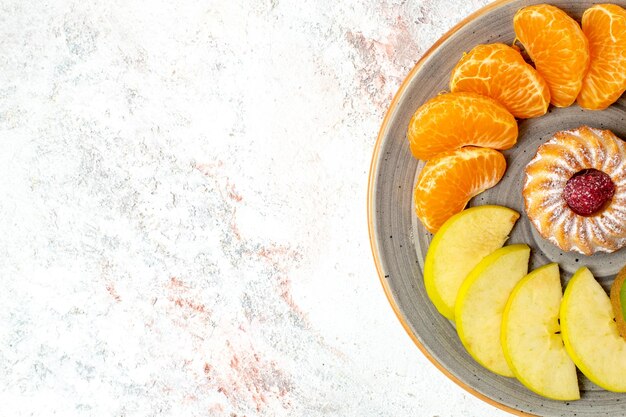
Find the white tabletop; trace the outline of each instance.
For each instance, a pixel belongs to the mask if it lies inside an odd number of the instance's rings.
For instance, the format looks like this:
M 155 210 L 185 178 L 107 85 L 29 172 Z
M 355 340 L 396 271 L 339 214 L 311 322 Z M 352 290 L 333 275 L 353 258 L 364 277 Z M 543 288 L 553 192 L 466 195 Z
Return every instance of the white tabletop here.
M 415 62 L 446 30 L 488 1 L 362 0 L 339 4 L 332 0 L 185 1 L 60 1 L 4 0 L 0 10 L 0 416 L 408 416 L 508 416 L 464 391 L 439 372 L 416 348 L 392 312 L 379 283 L 370 252 L 366 218 L 366 187 L 370 158 L 379 125 L 394 92 Z

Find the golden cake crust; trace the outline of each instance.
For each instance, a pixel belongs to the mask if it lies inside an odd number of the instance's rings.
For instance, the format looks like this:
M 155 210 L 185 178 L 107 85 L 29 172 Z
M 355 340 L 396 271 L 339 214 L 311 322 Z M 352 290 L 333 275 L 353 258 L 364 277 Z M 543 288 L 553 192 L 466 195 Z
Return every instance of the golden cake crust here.
M 547 142 L 539 147 L 535 156 L 526 167 L 523 191 L 526 213 L 541 236 L 566 251 L 575 251 L 587 255 L 597 252 L 612 252 L 626 245 L 626 144 L 609 130 L 602 130 L 583 126 L 578 129 L 558 132 Z M 563 198 L 563 191 L 567 182 L 575 173 L 586 169 L 595 169 L 606 173 L 615 184 L 615 192 L 612 199 L 603 210 L 590 216 L 581 216 L 572 211 Z

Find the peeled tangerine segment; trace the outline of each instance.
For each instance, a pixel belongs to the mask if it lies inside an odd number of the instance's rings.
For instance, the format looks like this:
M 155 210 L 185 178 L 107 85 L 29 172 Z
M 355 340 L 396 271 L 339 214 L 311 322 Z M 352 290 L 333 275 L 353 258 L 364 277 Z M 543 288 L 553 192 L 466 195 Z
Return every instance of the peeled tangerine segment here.
M 450 82 L 450 88 L 452 92 L 473 92 L 493 98 L 500 103 L 517 118 L 528 118 L 540 116 L 546 113 L 550 102 L 550 93 L 547 83 L 535 69 L 525 61 L 519 52 L 511 47 L 500 43 L 478 45 L 462 57 L 453 70 Z
M 458 294 L 455 309 L 456 327 L 460 340 L 473 358 L 483 366 L 491 371 L 504 376 L 513 377 L 514 375 L 505 358 L 500 338 L 501 326 L 504 308 L 511 293 L 516 284 L 527 274 L 530 249 L 527 245 L 517 244 L 501 248 L 486 257 L 472 270 L 463 283 Z
M 443 153 L 427 162 L 420 173 L 414 193 L 414 198 L 416 214 L 426 229 L 432 233 L 438 231 L 445 221 L 455 214 L 461 212 L 472 197 L 497 184 L 503 176 L 506 169 L 506 162 L 504 156 L 499 152 L 493 149 L 472 147 L 465 147 L 457 150 Z
M 529 389 L 540 395 L 557 400 L 578 400 L 580 396 L 575 365 L 568 355 L 563 344 L 558 320 L 562 296 L 562 291 L 558 264 L 553 263 L 534 270 L 521 280 L 514 288 L 506 305 L 503 315 L 501 334 L 502 347 L 508 364 L 518 380 Z
M 429 246 L 424 265 L 424 278 L 427 294 L 440 313 L 450 320 L 454 320 L 454 308 L 459 288 L 471 270 L 485 257 L 503 245 L 519 216 L 517 212 L 506 207 L 491 205 L 468 208 L 448 219 L 434 237 Z
M 565 291 L 560 311 L 561 328 L 564 344 L 571 358 L 584 375 L 597 385 L 607 390 L 617 392 L 626 392 L 626 341 L 620 337 L 609 298 L 601 286 L 588 269 L 583 267 L 577 271 L 571 279 Z
M 511 148 L 517 142 L 518 130 L 516 119 L 500 104 L 491 98 L 473 93 L 460 92 L 439 95 L 429 100 L 416 111 L 409 124 L 407 135 L 412 153 L 417 159 L 428 160 L 442 152 L 454 150 L 469 145 L 498 149 L 502 150 Z
M 617 100 L 626 89 L 626 10 L 619 6 L 611 4 L 600 4 L 587 9 L 584 13 L 582 19 L 582 29 L 589 42 L 590 58 L 590 65 L 577 100 L 578 104 L 583 108 L 595 110 L 601 110 L 606 108 Z
M 587 40 L 579 24 L 559 8 L 545 4 L 541 4 L 521 8 L 514 17 L 514 28 L 517 39 L 521 42 L 535 65 L 536 69 L 545 80 L 549 86 L 552 104 L 559 107 L 567 107 L 573 103 L 581 90 L 583 78 L 589 66 L 589 49 Z

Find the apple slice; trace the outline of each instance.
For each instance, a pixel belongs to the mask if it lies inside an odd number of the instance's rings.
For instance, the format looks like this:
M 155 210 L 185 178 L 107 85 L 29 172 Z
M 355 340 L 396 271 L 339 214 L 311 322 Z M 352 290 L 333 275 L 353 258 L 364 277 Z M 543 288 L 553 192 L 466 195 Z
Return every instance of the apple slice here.
M 560 400 L 576 400 L 580 398 L 576 368 L 564 347 L 560 333 L 559 312 L 562 296 L 562 291 L 558 264 L 553 263 L 537 269 L 527 275 L 516 285 L 511 294 L 504 310 L 501 331 L 501 341 L 504 354 L 508 364 L 517 379 L 528 388 L 538 394 L 551 399 Z
M 576 365 L 593 383 L 609 391 L 618 392 L 626 392 L 626 341 L 620 337 L 617 326 L 614 320 L 615 316 L 608 296 L 587 268 L 583 267 L 576 272 L 570 281 L 565 291 L 560 311 L 561 330 L 565 348 Z
M 626 322 L 625 318 L 626 312 L 626 287 L 624 283 L 626 280 L 626 266 L 619 271 L 619 272 L 615 278 L 610 290 L 610 298 L 618 330 L 622 338 L 626 339 Z
M 455 308 L 456 328 L 461 341 L 472 357 L 479 363 L 491 371 L 504 376 L 510 377 L 514 376 L 505 358 L 500 340 L 502 317 L 505 306 L 512 291 L 516 284 L 527 274 L 530 249 L 527 245 L 518 244 L 504 247 L 497 250 L 480 261 L 467 277 L 459 290 Z
M 429 297 L 440 313 L 450 320 L 454 320 L 454 308 L 458 291 L 462 283 L 472 269 L 486 256 L 503 245 L 519 216 L 514 210 L 505 207 L 492 205 L 486 205 L 467 209 L 449 218 L 436 234 L 431 242 L 425 259 L 424 272 L 425 287 Z

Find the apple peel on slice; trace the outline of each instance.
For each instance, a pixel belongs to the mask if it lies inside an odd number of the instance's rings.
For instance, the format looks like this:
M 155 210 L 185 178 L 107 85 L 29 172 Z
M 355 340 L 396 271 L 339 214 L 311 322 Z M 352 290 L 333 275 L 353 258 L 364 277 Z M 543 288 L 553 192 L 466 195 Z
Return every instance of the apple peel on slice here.
M 466 277 L 481 260 L 503 245 L 519 216 L 517 212 L 506 207 L 491 205 L 486 205 L 469 208 L 449 218 L 436 234 L 430 244 L 426 257 L 424 267 L 424 278 L 427 294 L 439 312 L 448 319 L 454 320 L 454 309 L 458 291 Z
M 618 273 L 611 287 L 610 294 L 610 298 L 615 316 L 615 320 L 620 334 L 626 341 L 626 322 L 625 318 L 626 298 L 626 288 L 623 283 L 626 281 L 626 267 L 624 267 Z
M 575 365 L 568 355 L 560 335 L 559 310 L 562 298 L 562 290 L 558 263 L 552 263 L 539 268 L 526 275 L 514 288 L 504 309 L 501 332 L 501 341 L 504 354 L 508 364 L 516 377 L 521 383 L 535 393 L 551 399 L 566 401 L 581 399 Z
M 615 316 L 608 296 L 602 287 L 587 268 L 583 267 L 578 270 L 571 279 L 565 291 L 560 311 L 561 330 L 565 348 L 576 365 L 588 379 L 600 387 L 612 392 L 626 392 L 626 341 L 620 337 L 617 326 L 614 320 Z
M 509 297 L 516 284 L 527 274 L 530 249 L 527 245 L 517 244 L 508 246 L 498 249 L 480 261 L 467 277 L 459 290 L 455 308 L 456 326 L 460 340 L 472 357 L 480 364 L 491 371 L 500 375 L 510 377 L 515 376 L 507 363 L 502 347 L 500 337 L 503 312 Z

